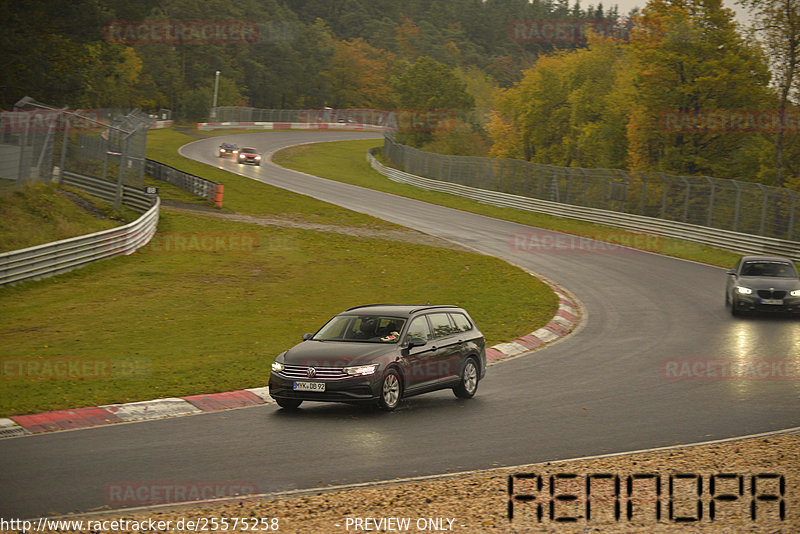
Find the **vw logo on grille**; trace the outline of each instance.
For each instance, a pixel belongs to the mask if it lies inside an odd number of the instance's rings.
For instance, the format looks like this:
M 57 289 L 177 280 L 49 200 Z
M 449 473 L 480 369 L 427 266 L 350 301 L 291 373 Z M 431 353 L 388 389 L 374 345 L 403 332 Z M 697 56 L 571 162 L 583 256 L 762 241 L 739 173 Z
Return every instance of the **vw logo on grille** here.
M 309 367 L 307 370 L 307 376 L 310 378 L 312 378 L 316 376 L 316 369 L 313 367 Z

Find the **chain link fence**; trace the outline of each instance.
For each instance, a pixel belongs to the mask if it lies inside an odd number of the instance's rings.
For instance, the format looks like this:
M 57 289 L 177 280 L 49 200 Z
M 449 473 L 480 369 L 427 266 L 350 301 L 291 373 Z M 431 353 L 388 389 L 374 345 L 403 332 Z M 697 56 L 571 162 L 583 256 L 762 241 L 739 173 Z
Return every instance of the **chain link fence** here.
M 755 183 L 699 176 L 678 176 L 657 172 L 638 172 L 609 169 L 588 169 L 547 165 L 518 160 L 444 155 L 426 152 L 400 144 L 387 135 L 384 144 L 384 154 L 394 166 L 406 172 L 432 179 L 561 203 L 645 216 L 750 234 L 789 240 L 800 239 L 798 204 L 800 194 L 794 191 Z
M 36 183 L 48 183 L 68 170 L 117 183 L 120 192 L 123 184 L 141 188 L 143 183 L 147 131 L 155 119 L 137 109 L 124 111 L 107 109 L 81 110 L 58 109 L 26 97 L 18 102 L 15 110 L 0 112 L 0 177 L 19 186 Z

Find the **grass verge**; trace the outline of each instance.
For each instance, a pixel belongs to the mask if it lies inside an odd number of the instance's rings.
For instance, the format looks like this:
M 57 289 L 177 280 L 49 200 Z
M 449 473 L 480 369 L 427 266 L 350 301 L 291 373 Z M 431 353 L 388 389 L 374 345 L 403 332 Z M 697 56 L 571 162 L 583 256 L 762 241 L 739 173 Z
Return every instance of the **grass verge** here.
M 524 272 L 500 260 L 486 256 L 423 245 L 299 229 L 270 227 L 162 210 L 158 232 L 152 243 L 133 255 L 106 260 L 57 277 L 0 289 L 0 306 L 4 311 L 0 327 L 0 416 L 228 390 L 265 385 L 272 359 L 340 310 L 358 304 L 377 302 L 450 303 L 467 307 L 492 345 L 534 330 L 548 321 L 557 308 L 557 297 L 546 285 Z M 223 182 L 240 184 L 239 195 L 250 194 L 252 199 L 239 198 L 238 209 L 274 213 L 358 228 L 387 226 L 374 219 L 198 164 L 193 173 Z M 178 145 L 188 136 L 173 133 L 159 137 Z M 165 163 L 178 167 L 186 162 L 164 152 Z
M 643 234 L 597 224 L 508 208 L 495 207 L 449 194 L 425 190 L 392 181 L 372 169 L 366 161 L 365 154 L 368 149 L 383 145 L 379 140 L 358 140 L 304 145 L 281 150 L 273 156 L 273 161 L 283 166 L 318 176 L 462 210 L 532 226 L 618 243 L 642 243 L 647 251 L 724 267 L 732 267 L 741 255 L 735 253 L 683 240 L 668 238 L 643 239 Z
M 205 136 L 193 131 L 192 135 L 169 129 L 152 130 L 148 134 L 148 158 L 171 166 L 183 171 L 224 184 L 224 195 L 223 210 L 259 215 L 272 215 L 312 222 L 350 226 L 397 228 L 389 223 L 327 203 L 258 182 L 181 156 L 177 151 L 181 146 Z M 158 187 L 165 182 L 156 182 Z M 165 193 L 169 195 L 169 190 L 165 188 Z M 241 130 L 234 133 L 241 134 Z
M 31 185 L 18 190 L 5 190 L 0 193 L 0 204 L 2 211 L 0 218 L 0 252 L 11 251 L 108 229 L 133 220 L 140 215 L 126 208 L 115 212 L 111 204 L 73 188 L 59 189 L 53 186 Z

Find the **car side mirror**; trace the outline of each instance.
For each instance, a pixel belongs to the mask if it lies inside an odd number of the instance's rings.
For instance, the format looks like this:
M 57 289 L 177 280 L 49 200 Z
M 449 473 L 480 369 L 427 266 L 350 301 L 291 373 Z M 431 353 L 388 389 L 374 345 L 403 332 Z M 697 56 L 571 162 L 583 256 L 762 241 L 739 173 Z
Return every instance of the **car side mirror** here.
M 408 341 L 408 348 L 411 348 L 423 346 L 427 344 L 426 340 L 420 337 L 411 337 Z
M 303 341 L 310 340 L 315 335 L 312 333 L 305 333 L 304 335 L 303 333 L 302 339 Z
M 729 269 L 727 272 L 728 275 L 732 275 L 735 276 L 736 274 L 736 270 L 734 269 Z

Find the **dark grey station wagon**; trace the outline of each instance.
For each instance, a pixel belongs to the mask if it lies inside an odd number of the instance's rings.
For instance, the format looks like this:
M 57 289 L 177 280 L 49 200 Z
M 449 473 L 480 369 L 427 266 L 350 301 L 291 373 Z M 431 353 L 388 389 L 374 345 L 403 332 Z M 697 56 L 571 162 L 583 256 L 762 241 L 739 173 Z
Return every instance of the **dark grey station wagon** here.
M 485 339 L 465 310 L 456 306 L 380 304 L 351 308 L 335 316 L 314 334 L 305 334 L 301 343 L 277 356 L 273 363 L 269 381 L 269 393 L 283 409 L 297 409 L 303 401 L 362 403 L 376 403 L 384 410 L 393 411 L 403 398 L 436 390 L 451 389 L 458 398 L 470 398 L 475 395 L 480 380 L 486 375 Z

